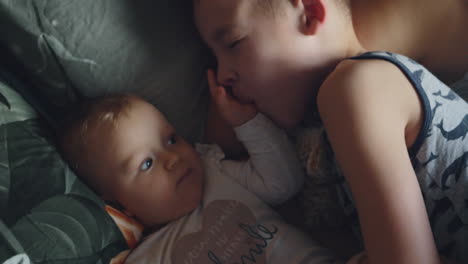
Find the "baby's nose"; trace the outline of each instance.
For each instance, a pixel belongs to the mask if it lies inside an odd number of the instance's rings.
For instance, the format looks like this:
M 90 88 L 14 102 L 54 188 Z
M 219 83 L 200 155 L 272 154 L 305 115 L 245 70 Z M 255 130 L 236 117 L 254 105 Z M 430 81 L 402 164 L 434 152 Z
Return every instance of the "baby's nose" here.
M 169 171 L 175 169 L 180 161 L 179 155 L 177 153 L 173 152 L 167 152 L 165 156 L 166 156 L 165 161 L 165 169 Z

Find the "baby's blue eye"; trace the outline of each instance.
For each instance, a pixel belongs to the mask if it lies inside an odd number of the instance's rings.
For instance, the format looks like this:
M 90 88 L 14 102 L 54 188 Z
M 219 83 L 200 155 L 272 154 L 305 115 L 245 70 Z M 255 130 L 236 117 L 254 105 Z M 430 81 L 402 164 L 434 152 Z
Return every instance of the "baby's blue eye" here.
M 142 171 L 145 171 L 149 169 L 149 167 L 150 169 L 153 163 L 153 159 L 151 158 L 147 158 L 142 164 L 140 167 L 141 172 Z
M 170 137 L 167 143 L 170 145 L 176 144 L 177 143 L 176 136 L 177 135 L 174 135 L 170 136 Z

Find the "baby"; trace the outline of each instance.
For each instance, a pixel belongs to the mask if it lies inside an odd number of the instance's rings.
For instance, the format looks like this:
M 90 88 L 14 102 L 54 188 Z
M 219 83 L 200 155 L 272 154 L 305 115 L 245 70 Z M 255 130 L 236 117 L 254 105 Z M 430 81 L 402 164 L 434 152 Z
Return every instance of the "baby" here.
M 338 263 L 334 256 L 311 240 L 306 235 L 284 222 L 269 206 L 278 205 L 290 198 L 301 188 L 303 181 L 303 172 L 286 135 L 251 105 L 239 103 L 228 95 L 225 90 L 212 86 L 211 93 L 225 120 L 233 126 L 238 137 L 244 144 L 250 155 L 249 160 L 241 161 L 224 160 L 224 155 L 217 145 L 197 145 L 196 149 L 177 134 L 161 112 L 147 102 L 133 95 L 115 95 L 98 98 L 85 103 L 76 112 L 61 141 L 65 156 L 80 177 L 106 200 L 116 202 L 148 228 L 157 227 L 157 231 L 149 235 L 127 258 L 128 263 L 261 263 Z

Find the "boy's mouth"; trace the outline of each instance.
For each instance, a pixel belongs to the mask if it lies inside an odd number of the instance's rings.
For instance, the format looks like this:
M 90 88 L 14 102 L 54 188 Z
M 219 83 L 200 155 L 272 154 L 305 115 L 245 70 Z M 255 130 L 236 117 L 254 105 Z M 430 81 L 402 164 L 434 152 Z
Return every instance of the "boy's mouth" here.
M 234 94 L 233 93 L 233 86 L 229 85 L 230 86 L 224 86 L 224 88 L 227 94 L 232 97 L 235 98 L 236 98 Z
M 176 184 L 177 186 L 190 176 L 192 173 L 192 168 L 187 168 L 189 169 L 186 169 L 182 175 L 178 180 Z

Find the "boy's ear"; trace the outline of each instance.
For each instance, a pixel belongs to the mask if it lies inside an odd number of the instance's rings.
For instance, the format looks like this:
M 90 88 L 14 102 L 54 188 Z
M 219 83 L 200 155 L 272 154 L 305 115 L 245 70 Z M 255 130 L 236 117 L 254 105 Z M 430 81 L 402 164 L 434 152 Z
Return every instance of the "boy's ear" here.
M 293 0 L 294 4 L 298 5 L 302 4 L 304 9 L 304 33 L 308 35 L 312 35 L 316 34 L 318 27 L 324 22 L 325 18 L 325 7 L 322 0 Z

